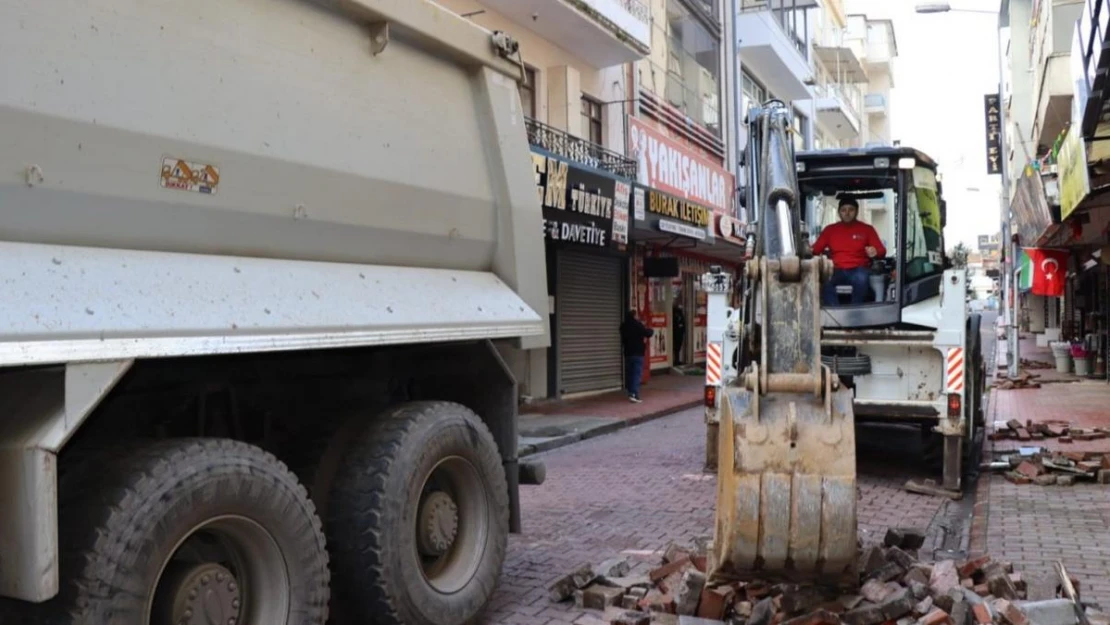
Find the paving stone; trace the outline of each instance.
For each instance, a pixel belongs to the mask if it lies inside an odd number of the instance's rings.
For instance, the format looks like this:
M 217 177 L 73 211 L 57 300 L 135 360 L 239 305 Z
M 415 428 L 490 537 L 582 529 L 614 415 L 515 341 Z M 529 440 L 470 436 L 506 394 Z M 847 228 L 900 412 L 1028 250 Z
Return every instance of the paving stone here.
M 697 609 L 700 598 L 706 582 L 706 575 L 693 568 L 685 570 L 675 596 L 676 610 L 679 615 L 693 615 Z
M 960 586 L 960 581 L 955 562 L 951 560 L 943 560 L 934 564 L 932 574 L 930 580 L 930 586 L 934 594 L 945 594 L 950 590 Z

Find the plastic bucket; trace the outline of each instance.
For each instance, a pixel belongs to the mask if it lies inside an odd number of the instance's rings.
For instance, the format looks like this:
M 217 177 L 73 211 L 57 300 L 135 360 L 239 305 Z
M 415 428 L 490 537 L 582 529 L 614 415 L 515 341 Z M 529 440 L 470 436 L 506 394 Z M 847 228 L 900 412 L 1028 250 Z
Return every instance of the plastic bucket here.
M 1086 357 L 1078 357 L 1074 359 L 1075 367 L 1075 374 L 1078 376 L 1086 376 L 1090 374 L 1090 360 Z

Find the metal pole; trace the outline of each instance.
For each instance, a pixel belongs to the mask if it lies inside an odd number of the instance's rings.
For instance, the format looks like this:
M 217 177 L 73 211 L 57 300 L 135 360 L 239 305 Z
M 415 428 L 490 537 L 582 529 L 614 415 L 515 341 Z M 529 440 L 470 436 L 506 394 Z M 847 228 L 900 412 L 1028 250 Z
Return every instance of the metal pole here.
M 1015 257 L 1016 245 L 1011 243 L 1011 227 L 1009 215 L 1010 193 L 1010 179 L 1008 149 L 1006 138 L 1008 126 L 1004 84 L 1005 80 L 1005 49 L 1003 43 L 1003 12 L 1009 3 L 1002 3 L 998 13 L 997 36 L 997 48 L 999 75 L 1000 145 L 1002 159 L 1001 178 L 1000 219 L 1001 233 L 1000 250 L 1004 255 L 1002 278 L 1004 309 L 1004 322 L 1007 328 L 1007 340 L 1009 348 L 1008 377 L 1017 378 L 1020 361 L 1018 350 L 1018 313 L 1017 291 L 1013 273 Z

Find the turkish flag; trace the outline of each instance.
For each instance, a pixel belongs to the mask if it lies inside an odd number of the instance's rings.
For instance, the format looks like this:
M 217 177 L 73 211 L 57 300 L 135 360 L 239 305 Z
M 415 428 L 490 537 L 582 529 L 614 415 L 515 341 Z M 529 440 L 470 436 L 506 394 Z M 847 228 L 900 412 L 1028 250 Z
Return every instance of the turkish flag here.
M 1037 295 L 1055 297 L 1060 297 L 1064 295 L 1064 281 L 1070 252 L 1066 250 L 1039 248 L 1024 248 L 1030 259 L 1032 272 L 1031 293 Z

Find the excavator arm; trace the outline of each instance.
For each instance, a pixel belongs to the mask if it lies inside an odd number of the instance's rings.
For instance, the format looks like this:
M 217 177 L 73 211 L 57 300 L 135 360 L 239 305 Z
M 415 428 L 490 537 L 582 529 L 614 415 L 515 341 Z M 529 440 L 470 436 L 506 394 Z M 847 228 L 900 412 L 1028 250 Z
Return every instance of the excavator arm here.
M 849 585 L 857 583 L 856 562 L 857 534 L 854 419 L 851 395 L 820 361 L 820 289 L 831 276 L 832 263 L 823 257 L 811 257 L 803 234 L 789 106 L 774 99 L 748 113 L 749 141 L 746 149 L 748 245 L 754 252 L 743 275 L 744 306 L 741 346 L 751 351 L 745 369 L 720 394 L 718 449 L 718 487 L 715 535 L 709 578 L 718 581 L 812 581 Z

